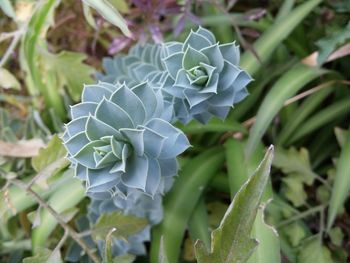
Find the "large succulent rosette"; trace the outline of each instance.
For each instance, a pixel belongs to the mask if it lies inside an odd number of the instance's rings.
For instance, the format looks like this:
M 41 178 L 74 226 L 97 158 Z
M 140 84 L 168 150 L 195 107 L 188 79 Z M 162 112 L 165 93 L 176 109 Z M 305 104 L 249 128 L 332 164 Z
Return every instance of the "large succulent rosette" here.
M 150 234 L 151 226 L 159 223 L 163 216 L 162 203 L 162 199 L 159 194 L 152 198 L 136 191 L 135 191 L 129 195 L 128 199 L 123 199 L 117 196 L 109 200 L 92 200 L 89 209 L 89 217 L 92 223 L 95 223 L 102 214 L 118 211 L 122 211 L 126 215 L 133 215 L 137 217 L 147 219 L 149 223 L 144 229 L 137 233 L 129 236 L 127 240 L 113 238 L 112 247 L 112 251 L 114 256 L 127 254 L 142 255 L 146 254 L 146 249 L 144 243 L 145 242 L 150 240 Z M 101 252 L 105 244 L 102 241 L 98 244 Z
M 167 69 L 168 76 L 163 84 L 163 88 L 165 96 L 168 100 L 172 99 L 174 105 L 175 117 L 185 124 L 194 118 L 205 124 L 213 115 L 222 119 L 226 118 L 229 111 L 232 106 L 246 97 L 248 93 L 245 86 L 251 81 L 251 77 L 243 70 L 238 67 L 239 63 L 239 48 L 234 43 L 224 44 L 217 43 L 214 35 L 209 31 L 201 27 L 195 32 L 191 32 L 179 50 L 174 49 L 168 56 L 163 59 Z
M 136 189 L 151 196 L 164 192 L 167 183 L 178 171 L 176 156 L 183 152 L 190 145 L 184 133 L 170 124 L 167 120 L 171 119 L 172 110 L 164 102 L 161 92 L 153 89 L 145 82 L 130 88 L 123 84 L 111 84 L 100 82 L 98 84 L 85 86 L 82 95 L 82 102 L 71 107 L 72 121 L 67 124 L 63 138 L 64 144 L 68 152 L 68 156 L 75 168 L 76 176 L 86 182 L 87 194 L 93 198 L 106 199 L 116 195 L 125 198 Z

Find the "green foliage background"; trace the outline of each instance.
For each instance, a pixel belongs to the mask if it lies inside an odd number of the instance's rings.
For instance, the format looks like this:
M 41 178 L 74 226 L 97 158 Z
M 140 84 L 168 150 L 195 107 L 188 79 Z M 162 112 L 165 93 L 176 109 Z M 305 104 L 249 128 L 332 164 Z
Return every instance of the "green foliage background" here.
M 193 121 L 188 126 L 178 125 L 188 136 L 193 146 L 181 158 L 180 163 L 182 168 L 173 188 L 164 198 L 164 220 L 154 228 L 149 246 L 149 256 L 135 258 L 132 254 L 112 259 L 108 244 L 102 259 L 94 259 L 95 251 L 85 251 L 96 262 L 185 262 L 238 262 L 261 263 L 288 262 L 294 263 L 319 262 L 348 262 L 350 255 L 350 213 L 349 202 L 350 180 L 350 136 L 349 130 L 350 104 L 349 78 L 350 72 L 350 6 L 347 0 L 329 1 L 314 0 L 298 1 L 226 1 L 190 1 L 187 9 L 200 18 L 202 26 L 209 28 L 221 42 L 237 40 L 242 47 L 241 66 L 256 79 L 249 86 L 250 95 L 233 109 L 225 122 L 213 118 L 206 126 Z M 128 1 L 107 1 L 39 0 L 0 0 L 0 262 L 62 262 L 69 246 L 84 233 L 79 233 L 75 223 L 78 218 L 85 214 L 88 201 L 80 182 L 72 177 L 61 141 L 57 136 L 68 119 L 68 105 L 78 102 L 83 85 L 94 82 L 94 73 L 101 70 L 101 62 L 113 39 L 136 32 L 137 28 L 128 29 L 126 20 L 147 21 Z M 143 220 L 112 214 L 104 217 L 91 228 L 93 235 L 110 243 L 111 236 L 124 238 L 146 225 Z M 165 28 L 163 34 L 166 39 L 183 39 L 194 25 L 191 21 L 187 21 L 181 34 L 175 37 L 172 31 L 179 21 L 179 15 L 168 14 L 171 28 Z M 141 22 L 138 26 L 150 34 L 150 29 Z M 139 40 L 135 38 L 123 50 Z M 266 149 L 271 144 L 275 145 L 273 161 L 273 148 Z M 58 214 L 53 215 L 47 204 Z

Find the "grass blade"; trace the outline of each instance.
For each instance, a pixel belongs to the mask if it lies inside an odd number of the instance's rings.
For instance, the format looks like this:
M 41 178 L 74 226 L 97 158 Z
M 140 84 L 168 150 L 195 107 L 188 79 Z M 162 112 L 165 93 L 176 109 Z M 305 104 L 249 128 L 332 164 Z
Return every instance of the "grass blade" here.
M 246 150 L 246 156 L 249 158 L 255 150 L 260 140 L 266 131 L 269 125 L 273 119 L 277 114 L 284 104 L 286 100 L 294 95 L 309 82 L 321 75 L 325 71 L 320 69 L 306 66 L 302 64 L 296 64 L 295 66 L 282 76 L 278 80 L 273 86 L 264 99 L 258 111 L 256 121 L 252 128 L 250 135 L 248 139 Z
M 330 230 L 336 217 L 337 213 L 343 204 L 349 193 L 350 189 L 350 171 L 349 167 L 350 159 L 350 132 L 347 132 L 346 142 L 341 151 L 339 159 L 336 166 L 336 174 L 331 196 L 328 212 L 328 216 L 327 229 Z
M 316 6 L 322 2 L 322 0 L 309 0 L 302 4 L 297 7 L 286 16 L 282 19 L 280 19 L 273 24 L 254 44 L 253 47 L 255 51 L 258 55 L 261 61 L 262 62 L 258 61 L 256 57 L 252 53 L 248 51 L 243 54 L 241 61 L 241 67 L 246 70 L 252 75 L 253 75 L 259 70 L 262 65 L 261 62 L 263 63 L 267 61 L 273 53 L 278 45 L 294 30 L 297 26 Z

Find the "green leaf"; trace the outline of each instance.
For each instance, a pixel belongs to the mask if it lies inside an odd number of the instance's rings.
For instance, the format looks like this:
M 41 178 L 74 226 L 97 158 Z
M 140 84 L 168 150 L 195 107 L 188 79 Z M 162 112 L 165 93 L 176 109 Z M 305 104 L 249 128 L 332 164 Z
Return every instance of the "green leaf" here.
M 133 36 L 128 28 L 127 23 L 125 20 L 120 14 L 116 8 L 107 0 L 83 0 L 84 3 L 90 6 L 95 9 L 108 21 L 119 28 L 123 33 L 125 36 L 129 37 Z
M 294 174 L 292 174 L 287 177 L 282 179 L 282 183 L 281 192 L 288 200 L 292 202 L 295 207 L 299 207 L 305 204 L 307 197 L 302 180 L 297 176 Z
M 293 247 L 295 247 L 299 246 L 302 240 L 306 237 L 307 233 L 304 227 L 298 222 L 294 222 L 290 224 L 289 224 L 281 230 L 287 237 L 290 243 Z
M 16 79 L 14 75 L 4 68 L 1 68 L 0 66 L 0 87 L 4 88 L 5 89 L 11 89 L 20 90 L 21 86 L 17 79 Z
M 127 238 L 127 237 L 136 233 L 142 230 L 149 222 L 145 219 L 130 215 L 123 215 L 122 212 L 112 212 L 114 213 L 109 213 L 101 215 L 92 230 L 92 234 L 95 239 L 105 240 L 109 232 L 114 228 L 117 230 L 113 232 L 113 237 L 123 238 Z
M 43 148 L 39 150 L 39 154 L 37 156 L 33 157 L 31 163 L 34 169 L 38 172 L 46 168 L 53 163 L 58 160 L 66 156 L 66 150 L 57 134 L 55 134 L 52 138 L 48 144 L 46 148 Z
M 319 54 L 317 58 L 317 61 L 319 65 L 323 64 L 332 52 L 337 49 L 340 45 L 344 44 L 348 40 L 350 39 L 350 22 L 349 22 L 346 27 L 343 28 L 337 31 L 333 31 L 331 35 L 321 39 L 316 42 L 316 45 L 320 48 L 319 50 Z
M 164 218 L 162 223 L 154 228 L 152 235 L 151 246 L 151 263 L 158 263 L 159 249 L 161 236 L 164 236 L 164 251 L 170 263 L 177 262 L 179 255 L 181 246 L 187 225 L 197 203 L 203 193 L 203 191 L 210 180 L 218 171 L 222 166 L 224 159 L 224 155 L 221 147 L 216 147 L 202 153 L 194 158 L 186 162 L 174 184 L 172 189 L 165 197 L 164 202 Z
M 0 3 L 0 8 L 5 14 L 11 18 L 13 18 L 13 20 L 16 16 L 14 10 L 10 1 L 8 0 L 1 0 Z
M 281 261 L 280 254 L 280 250 L 275 248 L 279 248 L 280 246 L 279 242 L 279 238 L 276 230 L 271 226 L 267 225 L 264 221 L 264 216 L 265 206 L 262 206 L 258 211 L 257 217 L 256 217 L 253 228 L 252 235 L 254 237 L 258 240 L 259 244 L 257 248 L 254 252 L 251 257 L 248 261 L 248 263 L 280 263 Z
M 118 256 L 113 259 L 113 263 L 131 263 L 135 261 L 136 257 L 135 255 L 127 254 L 119 256 Z
M 328 216 L 327 229 L 329 230 L 332 226 L 335 218 L 339 210 L 340 210 L 349 194 L 350 190 L 350 171 L 349 167 L 350 159 L 350 132 L 347 132 L 346 141 L 341 151 L 339 159 L 336 165 L 336 174 L 334 184 L 333 183 L 331 198 L 328 211 Z
M 63 51 L 58 54 L 52 54 L 48 53 L 44 60 L 47 63 L 48 71 L 55 74 L 57 78 L 60 87 L 67 86 L 69 93 L 73 100 L 78 101 L 80 97 L 84 84 L 90 84 L 94 82 L 93 78 L 91 77 L 94 72 L 94 68 L 82 62 L 88 57 L 85 54 L 67 51 Z
M 23 259 L 23 263 L 62 263 L 61 255 L 60 255 L 59 251 L 53 254 L 52 255 L 52 251 L 48 249 L 40 249 L 34 256 L 26 258 Z
M 338 143 L 341 148 L 343 148 L 345 144 L 348 131 L 345 130 L 338 127 L 335 127 L 335 135 Z
M 331 259 L 331 254 L 327 247 L 323 246 L 321 242 L 321 239 L 319 235 L 318 235 L 313 237 L 313 238 L 308 240 L 301 246 L 301 250 L 299 254 L 297 259 L 297 263 L 308 263 L 312 262 L 323 263 L 329 263 L 333 262 L 332 257 Z
M 332 228 L 329 232 L 329 236 L 333 244 L 340 247 L 342 244 L 344 238 L 344 234 L 341 228 L 339 227 L 334 227 L 336 228 Z
M 299 151 L 294 148 L 293 147 L 287 150 L 282 149 L 277 147 L 276 149 L 275 156 L 273 162 L 273 166 L 281 169 L 283 173 L 287 175 L 292 174 L 296 176 L 301 178 L 301 181 L 311 186 L 314 180 L 318 175 L 312 170 L 309 158 L 309 154 L 307 149 L 301 148 Z
M 186 125 L 180 124 L 182 123 L 177 124 L 177 127 L 181 129 L 183 132 L 193 134 L 198 134 L 206 132 L 240 132 L 245 134 L 247 131 L 241 124 L 236 121 L 223 121 L 217 118 L 213 118 L 206 124 L 202 124 L 195 120 Z
M 316 6 L 322 2 L 322 0 L 309 0 L 300 5 L 294 9 L 287 15 L 283 19 L 279 19 L 254 43 L 253 48 L 260 58 L 261 62 L 249 51 L 245 52 L 242 57 L 240 64 L 242 68 L 246 70 L 253 76 L 264 64 L 271 56 L 275 51 L 278 45 L 282 43 L 283 40 L 287 38 L 290 34 L 304 19 Z
M 253 126 L 247 143 L 246 152 L 248 159 L 252 154 L 256 148 L 260 140 L 263 136 L 272 120 L 273 120 L 279 111 L 283 106 L 286 100 L 294 95 L 302 88 L 308 83 L 319 76 L 324 73 L 324 70 L 319 69 L 306 66 L 302 64 L 297 64 L 277 80 L 277 81 L 270 90 L 260 106 L 257 114 L 256 121 Z
M 258 242 L 254 239 L 250 238 L 250 234 L 252 230 L 260 202 L 269 178 L 270 169 L 273 157 L 273 147 L 271 146 L 268 150 L 262 162 L 255 172 L 242 187 L 235 196 L 226 213 L 219 227 L 212 232 L 212 239 L 211 250 L 209 253 L 202 242 L 197 240 L 195 247 L 197 259 L 199 263 L 203 263 L 242 262 L 246 262 L 256 248 Z

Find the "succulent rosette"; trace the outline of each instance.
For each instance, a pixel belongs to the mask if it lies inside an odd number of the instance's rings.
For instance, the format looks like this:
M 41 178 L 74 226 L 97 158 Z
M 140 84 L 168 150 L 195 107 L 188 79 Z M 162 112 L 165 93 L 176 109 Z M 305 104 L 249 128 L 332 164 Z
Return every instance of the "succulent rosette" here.
M 194 118 L 205 124 L 213 115 L 218 117 L 224 119 L 233 105 L 245 98 L 248 94 L 246 86 L 251 80 L 250 75 L 239 67 L 239 48 L 233 43 L 223 44 L 219 44 L 212 33 L 201 27 L 195 32 L 191 31 L 179 51 L 178 46 L 163 59 L 168 75 L 163 84 L 163 89 L 166 99 L 171 99 L 174 104 L 175 117 L 185 124 Z
M 150 240 L 150 234 L 151 226 L 159 223 L 163 216 L 162 203 L 162 199 L 160 195 L 157 195 L 152 198 L 140 192 L 135 191 L 129 195 L 128 199 L 124 199 L 117 196 L 109 200 L 92 200 L 89 209 L 89 217 L 92 223 L 95 223 L 102 214 L 121 211 L 126 215 L 133 215 L 137 217 L 147 219 L 149 223 L 144 229 L 139 232 L 128 237 L 127 240 L 113 238 L 112 247 L 112 252 L 114 256 L 117 256 L 127 254 L 142 255 L 146 254 L 146 249 L 144 243 Z M 103 251 L 104 243 L 102 241 L 98 244 L 101 251 Z
M 164 102 L 161 92 L 153 89 L 145 82 L 130 88 L 123 84 L 112 84 L 100 82 L 98 84 L 85 86 L 82 95 L 82 102 L 71 107 L 72 121 L 67 124 L 63 137 L 64 144 L 68 152 L 68 156 L 75 168 L 76 176 L 86 182 L 87 194 L 93 198 L 106 199 L 116 195 L 125 198 L 136 189 L 151 196 L 162 193 L 172 176 L 177 174 L 178 167 L 176 157 L 189 147 L 189 143 L 182 131 L 176 128 L 167 121 L 171 118 L 172 110 Z

